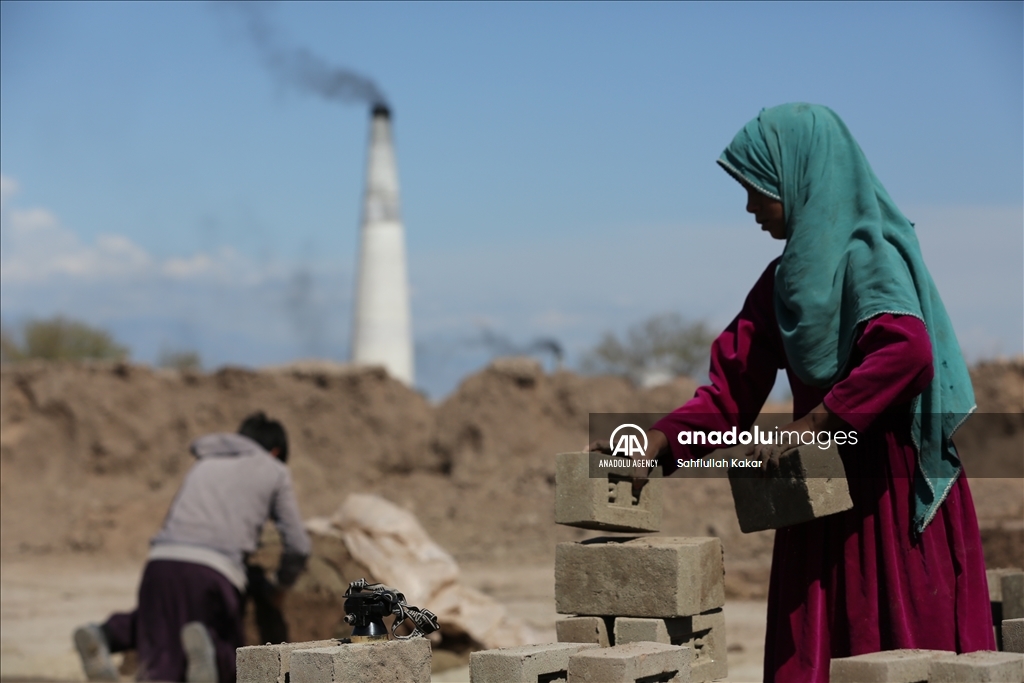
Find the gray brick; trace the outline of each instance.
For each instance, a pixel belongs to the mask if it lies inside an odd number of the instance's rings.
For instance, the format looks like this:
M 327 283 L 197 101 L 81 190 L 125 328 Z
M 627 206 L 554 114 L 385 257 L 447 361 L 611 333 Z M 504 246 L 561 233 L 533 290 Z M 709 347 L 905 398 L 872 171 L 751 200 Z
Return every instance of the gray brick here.
M 657 642 L 665 644 L 672 644 L 667 628 L 666 619 L 654 618 L 616 617 L 614 628 L 614 642 L 618 644 L 624 644 L 632 642 Z
M 565 643 L 591 643 L 603 647 L 611 646 L 610 631 L 608 624 L 609 617 L 589 616 L 577 616 L 556 621 L 556 627 L 557 641 Z
M 987 570 L 990 599 L 993 604 L 993 612 L 997 622 L 1006 619 L 1024 618 L 1024 570 L 1016 568 Z
M 1001 575 L 1002 603 L 1003 607 L 1002 614 L 1003 619 L 1011 619 L 1024 618 L 1024 571 L 1017 571 Z
M 1005 620 L 1002 623 L 1002 634 L 1003 650 L 1009 652 L 1024 653 L 1024 618 Z
M 785 527 L 837 513 L 852 508 L 844 470 L 834 443 L 829 449 L 821 449 L 816 446 L 801 446 L 789 452 L 778 472 L 771 476 L 762 476 L 761 470 L 745 468 L 729 468 L 729 479 L 740 528 L 745 533 Z
M 474 652 L 470 654 L 470 683 L 536 683 L 540 681 L 566 680 L 570 656 L 587 649 L 599 647 L 595 644 L 559 642 L 506 648 Z
M 950 654 L 937 650 L 906 649 L 885 651 L 843 658 L 831 659 L 830 678 L 831 683 L 920 683 L 928 681 L 931 662 L 935 657 Z
M 556 609 L 558 613 L 609 616 L 664 617 L 692 616 L 721 607 L 724 603 L 724 570 L 721 540 L 713 537 L 655 537 L 638 538 L 599 538 L 577 543 L 561 543 L 556 546 L 555 579 Z
M 973 683 L 1019 683 L 1024 680 L 1024 655 L 1010 652 L 979 651 L 957 655 L 950 653 L 937 657 L 931 662 L 929 683 L 962 683 L 966 681 Z
M 237 683 L 286 683 L 290 669 L 290 655 L 294 650 L 334 646 L 339 643 L 335 640 L 324 640 L 307 642 L 241 647 L 236 650 Z
M 292 652 L 291 661 L 290 683 L 429 683 L 431 676 L 431 650 L 429 641 L 424 638 L 414 638 L 406 641 L 396 640 L 346 644 L 330 647 L 296 650 Z
M 619 461 L 624 459 L 598 453 L 576 452 L 556 454 L 556 486 L 555 523 L 594 530 L 630 532 L 657 532 L 660 528 L 662 513 L 662 494 L 659 469 L 651 473 L 652 479 L 641 491 L 639 499 L 632 498 L 631 467 L 598 467 L 601 461 Z M 603 472 L 605 476 L 591 478 L 592 467 L 594 472 Z
M 568 683 L 600 682 L 605 683 L 634 683 L 640 679 L 689 683 L 692 651 L 688 648 L 653 642 L 636 642 L 607 648 L 598 648 L 579 653 L 570 657 L 568 671 Z
M 690 647 L 694 650 L 691 681 L 708 681 L 725 678 L 728 672 L 725 621 L 725 615 L 721 608 L 706 613 L 689 617 L 663 619 L 619 617 L 615 620 L 614 641 L 616 645 L 642 641 L 650 641 Z

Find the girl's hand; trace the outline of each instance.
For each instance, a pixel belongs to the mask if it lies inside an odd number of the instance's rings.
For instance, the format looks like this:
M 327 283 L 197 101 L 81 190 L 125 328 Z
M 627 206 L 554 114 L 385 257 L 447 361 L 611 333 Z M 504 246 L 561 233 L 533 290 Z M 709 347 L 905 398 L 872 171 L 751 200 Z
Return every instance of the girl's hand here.
M 760 461 L 761 465 L 761 471 L 763 476 L 774 476 L 780 471 L 782 461 L 791 450 L 795 449 L 796 446 L 787 445 L 783 446 L 776 444 L 769 445 L 757 444 L 759 445 L 749 447 L 746 452 L 746 457 L 752 457 Z M 780 429 L 791 429 L 794 422 L 789 425 Z
M 848 424 L 825 407 L 822 402 L 806 415 L 778 429 L 779 433 L 788 431 L 820 433 L 851 429 Z M 777 474 L 780 469 L 781 460 L 785 458 L 787 453 L 795 448 L 800 444 L 780 444 L 764 445 L 758 444 L 747 449 L 746 456 L 760 459 L 763 475 L 770 475 Z
M 644 459 L 650 460 L 659 458 L 659 465 L 661 457 L 671 457 L 667 436 L 659 430 L 647 430 L 648 444 L 647 453 Z M 651 468 L 640 464 L 635 464 L 632 473 L 632 495 L 638 500 L 643 487 L 647 484 Z

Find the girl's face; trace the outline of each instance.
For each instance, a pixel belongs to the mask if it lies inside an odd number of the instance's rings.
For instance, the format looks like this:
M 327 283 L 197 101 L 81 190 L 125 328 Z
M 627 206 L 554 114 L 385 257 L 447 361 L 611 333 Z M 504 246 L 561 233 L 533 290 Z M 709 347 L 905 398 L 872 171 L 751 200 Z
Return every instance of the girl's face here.
M 786 230 L 783 206 L 781 202 L 770 198 L 755 190 L 747 187 L 747 198 L 746 211 L 754 215 L 756 221 L 764 231 L 768 232 L 773 239 L 786 240 Z

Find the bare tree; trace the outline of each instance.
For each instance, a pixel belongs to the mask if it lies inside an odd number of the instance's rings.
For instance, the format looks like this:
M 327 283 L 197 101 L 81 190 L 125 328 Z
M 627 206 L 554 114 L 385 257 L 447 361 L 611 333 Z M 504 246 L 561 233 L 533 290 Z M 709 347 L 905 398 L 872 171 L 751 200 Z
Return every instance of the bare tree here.
M 600 343 L 585 355 L 581 363 L 581 369 L 585 372 L 623 375 L 642 385 L 681 375 L 692 376 L 703 370 L 708 358 L 710 346 L 715 336 L 703 321 L 689 322 L 675 312 L 656 316 L 628 328 L 622 340 L 614 333 L 606 333 Z

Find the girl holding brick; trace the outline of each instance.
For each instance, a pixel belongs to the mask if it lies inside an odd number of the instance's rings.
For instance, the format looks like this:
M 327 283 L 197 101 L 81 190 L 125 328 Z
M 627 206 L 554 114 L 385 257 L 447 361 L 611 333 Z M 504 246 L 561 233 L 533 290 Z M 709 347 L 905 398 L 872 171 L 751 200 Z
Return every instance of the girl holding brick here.
M 962 652 L 995 649 L 980 534 L 968 483 L 951 437 L 975 406 L 969 375 L 950 322 L 921 254 L 913 226 L 901 213 L 871 169 L 861 149 L 839 117 L 826 107 L 797 103 L 764 110 L 738 133 L 717 162 L 747 190 L 747 210 L 771 237 L 786 241 L 785 250 L 761 275 L 737 317 L 712 345 L 709 385 L 700 388 L 693 399 L 652 426 L 650 453 L 658 453 L 668 475 L 678 460 L 705 456 L 710 449 L 680 445 L 675 436 L 683 430 L 749 429 L 771 391 L 779 369 L 786 369 L 792 389 L 795 421 L 781 429 L 813 432 L 855 429 L 859 435 L 857 446 L 840 447 L 854 506 L 852 510 L 777 530 L 770 578 L 764 681 L 828 681 L 830 659 L 889 649 L 920 648 Z M 752 450 L 769 468 L 780 453 L 778 447 Z

